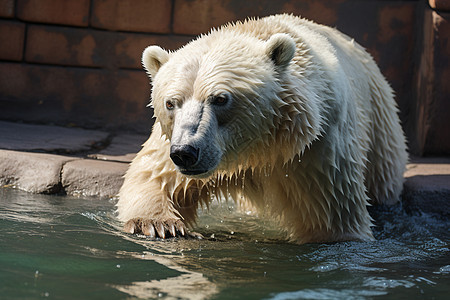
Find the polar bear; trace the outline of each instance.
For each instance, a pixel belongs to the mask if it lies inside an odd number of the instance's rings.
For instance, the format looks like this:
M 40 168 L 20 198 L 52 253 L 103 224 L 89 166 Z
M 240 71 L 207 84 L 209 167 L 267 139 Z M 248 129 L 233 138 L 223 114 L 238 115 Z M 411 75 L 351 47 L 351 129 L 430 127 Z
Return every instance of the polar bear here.
M 119 193 L 118 218 L 125 223 L 124 230 L 131 233 L 142 233 L 151 237 L 184 236 L 195 221 L 199 204 L 207 204 L 215 197 L 249 203 L 262 214 L 277 220 L 289 240 L 298 243 L 329 242 L 352 240 L 372 240 L 371 219 L 367 210 L 370 201 L 378 203 L 393 203 L 399 200 L 407 157 L 404 134 L 400 125 L 392 90 L 369 54 L 352 39 L 334 29 L 291 15 L 275 15 L 226 25 L 199 37 L 175 52 L 168 52 L 157 46 L 150 46 L 143 51 L 142 62 L 153 83 L 151 102 L 156 119 L 151 136 L 131 164 Z

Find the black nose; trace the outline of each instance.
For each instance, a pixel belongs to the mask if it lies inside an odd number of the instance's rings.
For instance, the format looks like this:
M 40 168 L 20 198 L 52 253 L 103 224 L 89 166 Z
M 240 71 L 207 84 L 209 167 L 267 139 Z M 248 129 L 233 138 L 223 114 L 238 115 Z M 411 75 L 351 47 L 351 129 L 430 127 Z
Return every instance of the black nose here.
M 172 160 L 177 166 L 181 168 L 186 169 L 193 166 L 197 161 L 198 159 L 198 149 L 195 148 L 189 145 L 172 145 L 170 149 L 170 156 Z

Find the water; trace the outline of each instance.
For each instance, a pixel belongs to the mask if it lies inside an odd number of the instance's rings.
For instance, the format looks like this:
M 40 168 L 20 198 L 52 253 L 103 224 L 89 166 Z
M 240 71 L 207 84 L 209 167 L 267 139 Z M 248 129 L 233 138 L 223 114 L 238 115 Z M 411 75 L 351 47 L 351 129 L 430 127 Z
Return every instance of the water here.
M 132 298 L 167 299 L 400 299 L 448 299 L 450 290 L 449 220 L 438 216 L 425 215 L 418 212 L 406 212 L 401 206 L 371 211 L 378 225 L 374 230 L 377 241 L 306 245 L 289 244 L 279 239 L 280 233 L 268 222 L 230 208 L 230 203 L 214 204 L 210 213 L 201 213 L 197 230 L 206 237 L 202 240 L 191 239 L 149 240 L 144 237 L 123 234 L 114 216 L 114 201 L 30 194 L 11 189 L 0 189 L 0 298 L 9 299 L 47 298 L 52 299 L 128 299 Z

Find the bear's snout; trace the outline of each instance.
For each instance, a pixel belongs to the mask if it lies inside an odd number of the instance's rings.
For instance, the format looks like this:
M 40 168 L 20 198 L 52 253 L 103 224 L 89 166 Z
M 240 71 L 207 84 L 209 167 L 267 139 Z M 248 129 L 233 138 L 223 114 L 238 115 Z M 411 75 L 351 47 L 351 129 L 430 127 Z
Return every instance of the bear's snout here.
M 188 169 L 196 164 L 198 160 L 199 149 L 194 147 L 190 145 L 185 144 L 183 145 L 172 145 L 170 149 L 170 157 L 175 164 L 176 165 L 181 169 L 185 170 Z

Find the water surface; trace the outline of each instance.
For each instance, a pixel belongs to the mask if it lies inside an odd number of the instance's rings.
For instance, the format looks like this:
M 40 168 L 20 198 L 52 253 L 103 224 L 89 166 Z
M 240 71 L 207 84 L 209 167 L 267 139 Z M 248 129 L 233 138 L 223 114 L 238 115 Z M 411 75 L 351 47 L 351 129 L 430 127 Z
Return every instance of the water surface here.
M 205 236 L 204 240 L 190 239 L 151 240 L 144 237 L 125 234 L 120 231 L 120 225 L 114 217 L 114 200 L 85 199 L 63 196 L 35 195 L 9 189 L 0 189 L 0 295 L 6 299 L 52 298 L 57 299 L 123 299 L 127 298 L 194 299 L 448 299 L 450 290 L 449 219 L 440 216 L 423 214 L 417 211 L 407 212 L 400 206 L 371 209 L 377 225 L 374 229 L 376 242 L 350 242 L 329 244 L 297 245 L 285 242 L 279 238 L 281 233 L 269 222 L 235 210 L 230 203 L 214 204 L 210 211 L 201 213 L 196 230 Z

